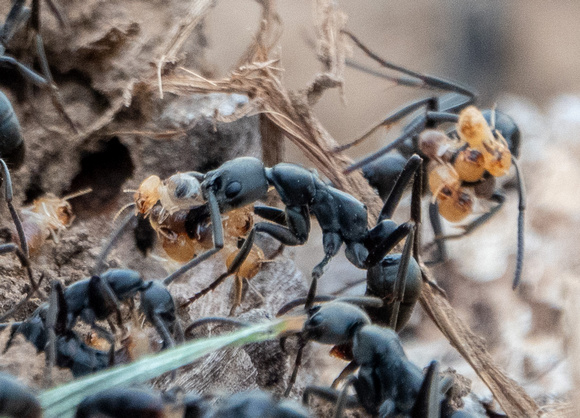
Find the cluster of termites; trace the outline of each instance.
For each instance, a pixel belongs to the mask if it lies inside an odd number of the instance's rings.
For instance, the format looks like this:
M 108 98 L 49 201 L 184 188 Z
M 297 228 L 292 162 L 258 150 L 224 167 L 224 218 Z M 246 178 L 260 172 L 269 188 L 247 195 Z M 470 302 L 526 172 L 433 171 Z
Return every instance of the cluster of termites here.
M 254 244 L 256 233 L 267 234 L 285 246 L 303 245 L 309 238 L 312 216 L 319 223 L 323 236 L 324 258 L 312 269 L 312 283 L 307 296 L 280 307 L 279 315 L 289 315 L 301 305 L 307 319 L 298 335 L 299 347 L 285 395 L 289 395 L 297 376 L 305 344 L 310 341 L 333 345 L 350 362 L 331 387 L 307 386 L 303 395 L 305 406 L 313 395 L 334 403 L 337 417 L 347 408 L 361 407 L 376 416 L 469 416 L 452 408 L 447 394 L 453 382 L 439 375 L 437 362 L 430 364 L 425 373 L 407 359 L 397 334 L 406 324 L 424 285 L 418 261 L 417 228 L 421 221 L 421 200 L 425 178 L 432 195 L 432 221 L 441 255 L 446 238 L 437 220 L 439 215 L 452 222 L 460 222 L 473 212 L 476 199 L 495 201 L 496 205 L 464 226 L 465 234 L 481 225 L 501 207 L 505 197 L 494 181 L 515 165 L 520 186 L 518 260 L 513 287 L 519 283 L 522 262 L 524 194 L 516 159 L 519 149 L 519 130 L 510 117 L 496 110 L 481 111 L 471 105 L 476 96 L 469 90 L 451 82 L 406 70 L 379 59 L 380 64 L 416 78 L 426 85 L 451 92 L 459 98 L 454 105 L 442 106 L 438 96 L 414 102 L 385 119 L 385 127 L 420 109 L 421 113 L 405 126 L 397 140 L 347 170 L 360 169 L 385 202 L 375 225 L 369 228 L 366 206 L 354 197 L 331 186 L 312 171 L 298 165 L 282 163 L 266 168 L 258 158 L 237 157 L 206 173 L 194 172 L 178 173 L 166 179 L 151 174 L 133 192 L 133 210 L 102 251 L 92 275 L 65 287 L 57 281 L 52 282 L 49 299 L 24 321 L 0 324 L 11 333 L 4 351 L 9 350 L 16 335 L 22 335 L 47 357 L 47 376 L 53 366 L 68 368 L 77 378 L 135 358 L 129 342 L 116 349 L 116 328 L 125 329 L 119 304 L 139 295 L 141 312 L 158 333 L 166 349 L 183 342 L 193 329 L 212 321 L 247 326 L 233 319 L 201 318 L 183 331 L 169 287 L 173 281 L 220 251 L 225 255 L 226 272 L 187 299 L 186 306 L 212 291 L 231 275 L 235 275 L 235 301 L 229 315 L 233 316 L 241 303 L 243 281 L 256 276 L 265 260 L 263 252 Z M 141 389 L 127 388 L 89 396 L 78 407 L 77 416 L 165 416 L 168 409 L 180 408 L 181 417 L 300 417 L 310 415 L 306 408 L 261 391 L 236 394 L 216 402 L 211 397 L 180 393 L 179 388 L 163 393 Z M 16 115 L 7 97 L 0 93 L 0 151 L 5 197 L 14 225 L 9 241 L 0 246 L 0 253 L 15 252 L 27 272 L 31 285 L 28 294 L 0 318 L 5 321 L 39 289 L 41 279 L 35 282 L 30 260 L 48 238 L 57 239 L 75 218 L 68 200 L 80 193 L 59 198 L 48 194 L 17 212 L 12 203 L 12 187 L 9 168 L 15 170 L 23 163 L 24 143 Z M 154 233 L 167 256 L 183 265 L 162 280 L 144 280 L 136 270 L 104 269 L 106 257 L 134 217 Z M 327 265 L 344 244 L 346 257 L 353 265 L 366 271 L 367 295 L 356 297 L 317 296 L 317 284 Z M 0 375 L 0 413 L 18 417 L 40 417 L 43 411 L 32 392 L 7 375 Z M 15 2 L 0 36 L 0 61 L 13 66 L 36 84 L 54 87 L 50 74 L 39 74 L 4 53 L 23 12 L 23 2 Z M 391 219 L 408 185 L 412 184 L 412 203 L 408 221 L 398 224 Z M 83 340 L 74 327 L 80 319 L 94 330 L 97 342 Z M 284 208 L 257 205 L 273 188 Z M 146 254 L 154 244 L 152 239 L 137 244 Z M 402 253 L 390 253 L 404 240 Z M 104 348 L 97 344 L 100 337 L 108 342 Z M 107 320 L 110 330 L 98 323 Z M 367 51 L 353 35 L 349 35 L 362 48 Z M 452 124 L 448 131 L 437 129 Z

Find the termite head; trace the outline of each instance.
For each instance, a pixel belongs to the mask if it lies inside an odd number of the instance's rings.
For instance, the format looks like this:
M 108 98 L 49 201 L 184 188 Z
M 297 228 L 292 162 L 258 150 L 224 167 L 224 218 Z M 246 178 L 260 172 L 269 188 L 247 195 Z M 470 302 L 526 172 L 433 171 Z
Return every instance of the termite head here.
M 161 184 L 161 180 L 157 175 L 152 175 L 143 181 L 135 193 L 134 196 L 136 215 L 141 214 L 145 216 L 148 216 L 151 210 L 159 200 L 160 196 L 159 191 Z
M 460 180 L 470 182 L 475 182 L 480 180 L 484 176 L 486 169 L 486 160 L 483 153 L 476 149 L 468 147 L 459 151 L 458 151 L 453 165 L 457 173 Z

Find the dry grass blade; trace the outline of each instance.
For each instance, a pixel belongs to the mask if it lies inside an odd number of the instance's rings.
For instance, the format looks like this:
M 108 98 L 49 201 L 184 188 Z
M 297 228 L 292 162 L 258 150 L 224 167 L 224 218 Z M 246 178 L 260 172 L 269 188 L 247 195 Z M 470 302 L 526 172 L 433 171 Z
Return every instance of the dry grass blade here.
M 253 50 L 261 52 L 255 54 L 253 59 L 233 71 L 229 77 L 210 81 L 189 76 L 173 75 L 164 79 L 164 90 L 179 94 L 206 93 L 242 93 L 248 96 L 255 108 L 279 128 L 336 187 L 352 195 L 366 204 L 369 212 L 369 223 L 373 224 L 382 207 L 382 202 L 363 177 L 359 170 L 346 177 L 342 172 L 353 161 L 341 153 L 334 153 L 337 143 L 312 112 L 311 106 L 325 89 L 342 85 L 342 69 L 344 65 L 344 41 L 338 33 L 346 20 L 329 1 L 319 0 L 317 8 L 318 33 L 322 40 L 320 49 L 324 69 L 308 87 L 296 93 L 286 90 L 272 61 L 262 53 L 271 49 L 272 45 L 256 45 Z M 480 337 L 476 336 L 456 313 L 442 294 L 434 291 L 430 286 L 426 286 L 420 302 L 442 332 L 488 386 L 505 412 L 512 417 L 530 417 L 539 416 L 539 408 L 520 386 L 495 365 Z M 274 26 L 262 22 L 262 30 L 270 30 Z M 423 266 L 424 277 L 430 278 L 430 271 Z M 271 39 L 266 34 L 255 39 Z M 270 7 L 270 2 L 262 2 Z
M 163 90 L 161 77 L 165 64 L 169 62 L 174 62 L 178 59 L 176 55 L 195 28 L 201 21 L 209 11 L 214 4 L 214 0 L 200 0 L 193 3 L 192 7 L 188 15 L 172 29 L 173 35 L 169 42 L 165 51 L 158 61 L 157 64 L 157 77 L 160 97 L 163 98 Z

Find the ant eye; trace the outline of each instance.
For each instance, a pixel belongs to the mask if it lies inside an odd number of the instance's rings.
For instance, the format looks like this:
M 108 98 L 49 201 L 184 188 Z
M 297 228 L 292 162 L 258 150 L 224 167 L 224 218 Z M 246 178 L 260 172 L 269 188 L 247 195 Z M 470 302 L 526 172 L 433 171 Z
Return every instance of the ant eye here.
M 225 190 L 225 196 L 228 198 L 232 198 L 239 194 L 242 189 L 242 186 L 240 182 L 235 181 L 228 184 Z

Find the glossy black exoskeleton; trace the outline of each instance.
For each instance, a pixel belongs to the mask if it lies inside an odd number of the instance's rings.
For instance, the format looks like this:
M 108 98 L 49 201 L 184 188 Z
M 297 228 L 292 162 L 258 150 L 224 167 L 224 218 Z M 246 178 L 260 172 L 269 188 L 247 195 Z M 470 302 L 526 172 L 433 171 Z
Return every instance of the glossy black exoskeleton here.
M 145 315 L 146 319 L 155 326 L 156 330 L 163 339 L 163 348 L 171 347 L 175 345 L 172 335 L 177 333 L 179 342 L 183 342 L 183 332 L 179 321 L 176 316 L 175 303 L 170 293 L 162 283 L 157 281 L 150 281 L 146 283 L 141 291 L 140 308 Z
M 341 394 L 337 389 L 313 386 L 306 388 L 303 397 L 306 404 L 310 396 L 315 395 L 337 403 L 338 410 L 335 416 L 341 416 L 342 408 L 361 406 L 373 416 L 403 416 L 412 417 L 439 416 L 441 398 L 440 394 L 447 392 L 450 382 L 446 381 L 440 385 L 436 363 L 432 363 L 425 377 L 419 368 L 407 359 L 396 332 L 391 329 L 370 324 L 370 318 L 360 309 L 352 305 L 335 301 L 312 309 L 304 325 L 303 334 L 308 339 L 327 344 L 342 344 L 352 341 L 352 352 L 354 365 L 359 368 L 358 374 L 349 378 Z M 352 383 L 357 396 L 346 395 L 346 388 Z M 431 397 L 430 393 L 437 393 Z
M 42 417 L 42 409 L 39 401 L 34 393 L 26 386 L 20 383 L 11 375 L 4 373 L 0 373 L 0 415 L 16 418 L 38 418 Z
M 282 163 L 270 168 L 265 168 L 260 160 L 249 157 L 241 157 L 227 162 L 215 170 L 199 175 L 203 197 L 208 204 L 213 232 L 214 247 L 187 263 L 164 280 L 164 284 L 168 284 L 187 271 L 223 248 L 224 243 L 221 215 L 264 198 L 269 187 L 274 187 L 285 206 L 285 210 L 269 207 L 255 207 L 255 213 L 271 222 L 257 222 L 227 272 L 231 273 L 237 270 L 249 252 L 256 232 L 264 232 L 286 245 L 294 246 L 305 243 L 310 233 L 310 214 L 314 215 L 322 229 L 325 257 L 312 271 L 311 297 L 315 295 L 316 283 L 326 265 L 344 243 L 346 257 L 356 267 L 366 269 L 378 264 L 394 246 L 413 231 L 420 218 L 420 208 L 414 205 L 409 222 L 398 225 L 390 219 L 400 199 L 406 185 L 415 177 L 420 176 L 421 158 L 413 155 L 408 161 L 392 194 L 385 204 L 375 227 L 368 230 L 366 207 L 352 196 L 322 182 L 316 173 L 297 165 Z M 205 289 L 196 294 L 190 301 L 206 293 Z M 417 186 L 421 181 L 413 181 Z M 226 276 L 222 275 L 218 280 L 222 280 Z M 217 281 L 208 286 L 213 287 Z
M 106 390 L 85 398 L 78 406 L 75 417 L 78 418 L 87 418 L 100 416 L 117 417 L 152 418 L 160 418 L 164 417 L 164 405 L 161 395 L 149 390 L 129 388 L 117 388 Z

